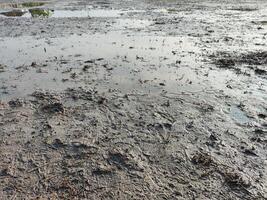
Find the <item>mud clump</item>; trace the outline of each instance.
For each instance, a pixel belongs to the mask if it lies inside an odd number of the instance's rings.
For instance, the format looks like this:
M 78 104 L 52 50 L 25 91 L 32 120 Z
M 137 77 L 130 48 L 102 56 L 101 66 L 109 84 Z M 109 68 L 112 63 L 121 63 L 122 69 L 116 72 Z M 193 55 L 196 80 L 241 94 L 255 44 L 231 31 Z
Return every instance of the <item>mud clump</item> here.
M 24 102 L 20 99 L 15 99 L 17 100 L 12 100 L 8 102 L 9 106 L 12 108 L 24 107 L 23 106 Z
M 260 21 L 260 24 L 263 25 L 267 25 L 267 21 Z
M 243 54 L 235 56 L 233 52 L 232 54 L 228 53 L 222 52 L 217 55 L 214 55 L 210 57 L 214 60 L 214 63 L 217 67 L 225 69 L 233 69 L 238 72 L 242 71 L 241 70 L 238 66 L 243 65 L 252 66 L 256 66 L 258 67 L 248 67 L 254 70 L 255 74 L 259 75 L 263 75 L 267 74 L 267 70 L 259 68 L 258 66 L 261 66 L 266 65 L 267 63 L 267 54 L 266 50 L 261 52 L 253 52 L 245 54 Z
M 246 180 L 245 179 L 241 174 L 234 171 L 226 171 L 224 174 L 225 181 L 230 187 L 234 189 L 239 188 L 248 188 L 250 185 L 248 181 Z
M 231 167 L 219 162 L 212 157 L 206 153 L 200 152 L 198 152 L 192 157 L 191 162 L 195 165 L 205 167 L 205 170 L 209 169 L 211 169 L 206 172 L 199 177 L 201 177 L 210 175 L 216 173 L 220 174 L 224 180 L 227 185 L 233 190 L 239 190 L 243 193 L 247 193 L 247 187 L 248 189 L 251 185 L 251 184 L 248 178 Z
M 112 167 L 103 165 L 101 165 L 99 166 L 92 171 L 92 174 L 95 175 L 110 175 L 114 173 L 115 171 Z
M 198 165 L 206 166 L 210 166 L 213 162 L 213 161 L 210 155 L 209 155 L 205 153 L 200 152 L 198 153 L 197 153 L 193 156 L 191 160 L 193 164 Z
M 113 152 L 109 152 L 108 158 L 108 162 L 111 164 L 113 164 L 119 168 L 120 169 L 131 167 L 130 166 L 128 162 L 129 162 L 129 157 L 128 159 L 127 155 L 123 154 L 122 152 L 116 151 L 111 151 Z
M 253 53 L 244 54 L 239 57 L 241 58 L 237 58 L 237 62 L 244 64 L 253 65 L 263 65 L 267 64 L 267 52 L 251 52 Z
M 41 110 L 46 113 L 54 114 L 55 113 L 64 113 L 64 108 L 62 104 L 63 103 L 53 103 L 46 105 L 42 106 Z
M 129 151 L 116 150 L 112 150 L 108 152 L 107 158 L 106 158 L 108 163 L 112 166 L 116 167 L 118 170 L 129 171 L 136 171 L 143 172 L 144 170 L 140 161 L 136 160 L 135 156 L 128 152 Z
M 258 9 L 257 8 L 245 7 L 238 7 L 236 8 L 231 8 L 228 10 L 237 11 L 248 12 L 257 11 Z
M 9 11 L 0 13 L 0 14 L 5 16 L 8 17 L 19 17 L 23 16 L 26 12 L 21 10 L 11 10 L 13 11 Z
M 267 114 L 260 113 L 259 112 L 258 117 L 262 119 L 266 119 L 267 118 Z
M 263 69 L 256 68 L 255 70 L 255 74 L 262 75 L 263 75 L 267 74 L 267 71 Z
M 254 149 L 244 149 L 243 153 L 249 156 L 254 156 L 258 157 L 259 156 L 255 153 Z
M 220 68 L 224 68 L 227 69 L 227 68 L 229 69 L 235 66 L 235 61 L 232 59 L 219 59 L 216 61 L 216 65 Z
M 58 148 L 62 148 L 66 146 L 66 144 L 65 144 L 58 138 L 56 138 L 51 145 L 55 148 L 58 149 Z
M 258 65 L 263 65 L 267 64 L 267 52 L 265 51 L 261 52 L 251 52 L 246 54 L 236 55 L 235 57 L 234 53 L 230 54 L 230 53 L 223 52 L 219 52 L 218 55 L 214 55 L 212 56 L 215 60 L 215 64 L 218 66 L 233 66 L 236 64 Z M 215 57 L 221 57 L 217 59 Z

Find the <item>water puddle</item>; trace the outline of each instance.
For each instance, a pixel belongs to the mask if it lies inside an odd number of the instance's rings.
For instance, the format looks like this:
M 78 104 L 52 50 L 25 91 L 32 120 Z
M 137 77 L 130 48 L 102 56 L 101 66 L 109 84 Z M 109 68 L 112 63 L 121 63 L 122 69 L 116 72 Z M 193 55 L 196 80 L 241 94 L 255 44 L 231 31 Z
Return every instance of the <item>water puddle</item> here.
M 0 81 L 5 88 L 0 89 L 7 96 L 18 96 L 32 93 L 36 88 L 58 90 L 63 90 L 71 86 L 94 86 L 104 90 L 110 88 L 114 88 L 126 92 L 133 90 L 137 90 L 149 92 L 159 92 L 164 89 L 176 92 L 201 90 L 200 79 L 198 73 L 194 68 L 198 58 L 197 56 L 201 51 L 190 38 L 158 36 L 152 36 L 135 33 L 132 35 L 126 35 L 117 31 L 104 34 L 93 34 L 73 35 L 66 37 L 59 38 L 41 39 L 31 37 L 5 38 L 0 41 L 0 56 L 1 64 L 8 66 L 6 72 L 0 74 Z
M 117 19 L 116 21 L 116 25 L 115 23 L 114 28 L 116 28 L 120 30 L 121 29 L 141 29 L 151 25 L 152 23 L 153 25 L 153 21 L 147 20 L 131 19 L 128 18 L 124 19 Z
M 46 39 L 28 36 L 11 38 L 4 38 L 0 39 L 0 64 L 7 66 L 4 73 L 0 73 L 0 77 L 2 97 L 10 97 L 23 96 L 31 93 L 37 89 L 46 89 L 60 91 L 70 87 L 94 87 L 101 91 L 106 91 L 110 89 L 117 89 L 126 93 L 131 92 L 136 90 L 147 93 L 158 93 L 164 91 L 175 93 L 198 93 L 204 91 L 224 89 L 226 80 L 239 80 L 233 72 L 223 73 L 215 70 L 211 71 L 206 76 L 206 71 L 200 67 L 203 63 L 202 51 L 196 38 L 188 36 L 158 36 L 146 34 L 138 31 L 126 34 L 122 31 L 111 31 L 105 34 L 98 33 L 94 34 L 71 35 L 64 37 Z M 134 28 L 139 28 L 147 25 L 151 22 L 141 20 L 136 22 L 132 19 L 116 19 L 114 25 L 121 27 L 126 26 Z
M 238 106 L 234 105 L 232 105 L 230 109 L 230 115 L 234 121 L 235 121 L 239 124 L 244 125 L 250 123 L 248 122 L 252 122 L 251 121 L 247 116 L 244 111 L 241 110 Z

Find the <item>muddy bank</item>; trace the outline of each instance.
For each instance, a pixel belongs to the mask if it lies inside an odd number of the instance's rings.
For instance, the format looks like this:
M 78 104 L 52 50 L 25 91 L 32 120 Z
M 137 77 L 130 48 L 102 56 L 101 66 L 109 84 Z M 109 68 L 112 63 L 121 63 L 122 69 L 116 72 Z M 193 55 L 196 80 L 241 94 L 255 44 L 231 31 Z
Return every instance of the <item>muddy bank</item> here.
M 93 90 L 69 89 L 63 93 L 58 94 L 39 92 L 33 93 L 30 100 L 20 99 L 7 103 L 1 102 L 1 168 L 1 186 L 3 190 L 2 197 L 20 199 L 25 197 L 36 198 L 100 198 L 125 199 L 132 198 L 141 199 L 145 198 L 154 199 L 176 198 L 181 199 L 207 198 L 212 199 L 264 199 L 265 191 L 264 186 L 266 178 L 264 171 L 266 164 L 263 159 L 265 155 L 264 149 L 267 141 L 264 128 L 250 126 L 239 128 L 227 113 L 222 113 L 219 108 L 214 107 L 215 102 L 200 101 L 196 95 L 178 95 L 155 97 L 139 94 L 122 94 L 115 92 L 100 94 Z M 262 134 L 258 133 L 261 129 Z

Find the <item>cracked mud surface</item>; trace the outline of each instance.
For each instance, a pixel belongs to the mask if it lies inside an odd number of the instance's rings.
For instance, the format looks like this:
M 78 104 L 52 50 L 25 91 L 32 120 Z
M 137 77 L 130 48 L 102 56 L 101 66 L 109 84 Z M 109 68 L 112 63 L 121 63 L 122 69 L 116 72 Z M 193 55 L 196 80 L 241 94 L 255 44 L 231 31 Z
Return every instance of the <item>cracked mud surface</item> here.
M 45 4 L 11 4 L 4 0 L 0 0 L 0 11 L 4 13 L 12 11 L 12 16 L 0 15 L 0 160 L 0 199 L 241 199 L 267 199 L 267 56 L 266 37 L 267 5 L 265 1 L 128 1 L 88 1 L 83 0 L 45 1 Z M 31 16 L 28 10 L 36 8 L 51 12 L 48 16 Z M 24 9 L 14 18 L 14 10 Z

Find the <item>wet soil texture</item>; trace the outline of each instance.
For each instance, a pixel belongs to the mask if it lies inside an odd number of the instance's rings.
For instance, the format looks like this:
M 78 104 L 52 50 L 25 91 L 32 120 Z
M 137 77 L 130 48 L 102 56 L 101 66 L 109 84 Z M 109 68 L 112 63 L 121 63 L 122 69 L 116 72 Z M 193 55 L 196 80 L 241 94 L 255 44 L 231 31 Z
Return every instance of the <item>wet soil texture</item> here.
M 106 1 L 96 0 L 90 1 L 82 0 L 24 1 L 14 3 L 6 0 L 0 0 L 0 199 L 167 199 L 196 200 L 207 199 L 262 200 L 267 199 L 267 14 L 267 2 L 263 0 L 201 1 L 144 0 L 126 1 L 112 0 Z

